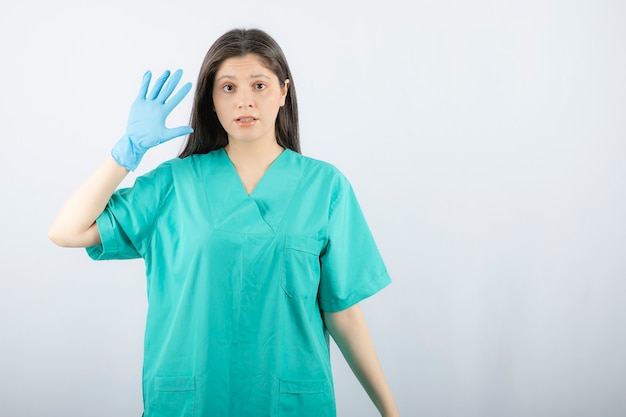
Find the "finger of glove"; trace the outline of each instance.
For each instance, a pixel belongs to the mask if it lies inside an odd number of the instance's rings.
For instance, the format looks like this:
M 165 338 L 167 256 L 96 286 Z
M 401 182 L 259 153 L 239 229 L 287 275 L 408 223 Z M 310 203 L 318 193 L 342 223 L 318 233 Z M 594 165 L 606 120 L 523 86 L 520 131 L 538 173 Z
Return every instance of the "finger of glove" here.
M 175 128 L 167 128 L 163 133 L 162 139 L 161 143 L 172 139 L 181 136 L 187 135 L 193 133 L 193 129 L 189 126 L 180 126 Z
M 178 69 L 173 73 L 169 79 L 156 98 L 157 102 L 164 103 L 172 93 L 178 84 L 182 76 L 182 70 Z
M 150 100 L 153 100 L 158 97 L 160 93 L 163 86 L 169 77 L 170 75 L 170 71 L 166 70 L 156 81 L 154 85 L 147 98 Z
M 181 88 L 165 103 L 165 107 L 168 113 L 172 111 L 183 99 L 190 91 L 192 87 L 192 83 L 186 83 L 185 85 L 181 86 Z
M 137 98 L 141 99 L 145 99 L 147 93 L 151 78 L 151 71 L 147 71 L 143 76 Z

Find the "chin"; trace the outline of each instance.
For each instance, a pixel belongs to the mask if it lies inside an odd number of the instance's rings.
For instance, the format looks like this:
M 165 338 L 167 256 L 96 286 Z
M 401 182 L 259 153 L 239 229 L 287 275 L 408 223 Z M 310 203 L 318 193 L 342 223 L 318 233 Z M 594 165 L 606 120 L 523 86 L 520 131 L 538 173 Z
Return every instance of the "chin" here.
M 251 135 L 229 135 L 229 143 L 253 144 L 257 143 L 268 142 L 272 142 L 268 138 L 268 136 L 263 136 L 255 135 L 249 134 Z

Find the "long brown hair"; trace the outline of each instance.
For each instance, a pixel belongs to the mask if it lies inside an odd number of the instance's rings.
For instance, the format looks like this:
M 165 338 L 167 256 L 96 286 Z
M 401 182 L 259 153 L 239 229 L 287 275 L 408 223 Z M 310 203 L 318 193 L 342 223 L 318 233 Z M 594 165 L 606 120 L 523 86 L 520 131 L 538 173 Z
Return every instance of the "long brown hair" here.
M 212 93 L 215 75 L 223 62 L 228 58 L 239 57 L 249 54 L 255 54 L 261 59 L 265 66 L 276 74 L 282 88 L 285 86 L 285 80 L 290 79 L 285 104 L 280 109 L 275 123 L 276 137 L 277 143 L 281 146 L 300 153 L 298 114 L 296 95 L 293 79 L 283 51 L 275 40 L 262 30 L 256 29 L 234 29 L 219 37 L 208 51 L 201 67 L 196 86 L 196 91 L 190 119 L 190 126 L 195 130 L 189 136 L 178 158 L 184 158 L 193 154 L 204 154 L 228 145 L 228 136 L 218 119 L 214 109 Z

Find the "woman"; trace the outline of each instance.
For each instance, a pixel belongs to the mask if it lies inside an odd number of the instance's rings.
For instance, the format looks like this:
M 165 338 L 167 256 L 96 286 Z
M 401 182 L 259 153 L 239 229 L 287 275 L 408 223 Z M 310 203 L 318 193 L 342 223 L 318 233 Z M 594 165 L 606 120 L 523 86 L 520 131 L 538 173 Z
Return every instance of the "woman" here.
M 147 267 L 148 309 L 145 338 L 143 386 L 145 416 L 335 416 L 335 406 L 327 336 L 329 332 L 382 416 L 399 415 L 383 374 L 358 303 L 383 288 L 391 281 L 347 179 L 331 165 L 300 155 L 296 95 L 291 73 L 279 45 L 261 30 L 233 30 L 220 37 L 209 50 L 199 74 L 190 127 L 165 128 L 166 117 L 191 89 L 188 83 L 173 94 L 183 73 L 164 73 L 149 91 L 150 73 L 145 73 L 138 97 L 132 105 L 126 133 L 114 147 L 110 157 L 68 198 L 50 229 L 50 239 L 61 246 L 85 247 L 93 259 L 144 258 Z M 169 139 L 190 134 L 181 155 L 137 179 L 132 187 L 115 191 L 129 171 L 136 168 L 146 150 Z

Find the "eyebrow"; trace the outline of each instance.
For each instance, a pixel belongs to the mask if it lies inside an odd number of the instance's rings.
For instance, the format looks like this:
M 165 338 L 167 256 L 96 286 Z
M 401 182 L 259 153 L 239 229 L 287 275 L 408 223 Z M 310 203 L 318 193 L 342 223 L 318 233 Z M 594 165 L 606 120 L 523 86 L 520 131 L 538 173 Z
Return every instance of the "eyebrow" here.
M 248 77 L 252 79 L 255 78 L 264 78 L 271 79 L 268 75 L 260 73 L 261 74 L 253 74 Z M 227 75 L 223 75 L 216 79 L 216 81 L 220 81 L 220 80 L 225 78 L 228 79 L 236 80 L 238 78 L 234 76 L 226 74 Z

